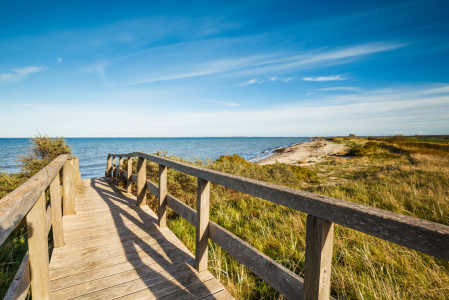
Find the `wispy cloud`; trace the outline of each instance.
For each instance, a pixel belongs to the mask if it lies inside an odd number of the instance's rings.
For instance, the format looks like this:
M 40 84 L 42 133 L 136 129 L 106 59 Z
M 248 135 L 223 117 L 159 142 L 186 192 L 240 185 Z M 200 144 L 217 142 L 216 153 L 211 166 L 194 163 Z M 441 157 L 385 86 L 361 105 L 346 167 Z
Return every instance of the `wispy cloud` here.
M 249 85 L 260 82 L 256 79 L 253 79 L 237 84 L 237 86 L 244 86 Z
M 45 71 L 48 68 L 44 67 L 29 66 L 24 68 L 18 69 L 12 69 L 13 73 L 0 74 L 0 83 L 5 83 L 17 81 L 21 80 L 28 76 L 30 74 L 41 72 Z
M 222 101 L 206 100 L 204 100 L 208 102 L 217 103 L 222 105 L 231 106 L 240 106 L 240 104 L 236 103 Z
M 57 58 L 57 62 L 60 64 L 62 64 L 62 58 L 58 57 L 60 58 Z
M 360 92 L 360 89 L 357 87 L 330 87 L 326 88 L 317 89 L 314 91 L 351 91 Z
M 332 75 L 330 76 L 311 77 L 304 77 L 303 80 L 306 81 L 332 81 L 345 80 L 348 78 L 342 77 L 340 76 L 342 75 Z

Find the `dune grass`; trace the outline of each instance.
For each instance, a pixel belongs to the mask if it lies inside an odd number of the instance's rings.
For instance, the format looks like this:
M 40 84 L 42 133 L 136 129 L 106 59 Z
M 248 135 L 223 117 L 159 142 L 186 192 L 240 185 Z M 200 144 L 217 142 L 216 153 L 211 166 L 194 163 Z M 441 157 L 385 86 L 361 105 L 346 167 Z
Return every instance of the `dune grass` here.
M 430 143 L 417 145 L 408 141 L 353 139 L 333 141 L 346 143 L 352 150 L 358 147 L 365 147 L 356 157 L 336 157 L 307 168 L 282 164 L 263 166 L 247 162 L 237 156 L 224 156 L 213 162 L 196 161 L 191 163 L 212 169 L 322 194 L 436 222 L 449 225 L 449 151 Z M 335 226 L 331 284 L 331 294 L 338 299 L 449 299 L 449 263 L 409 249 L 341 226 Z M 211 184 L 211 219 L 301 276 L 304 271 L 305 237 L 305 214 L 220 186 Z M 224 285 L 237 299 L 284 299 L 279 294 L 210 240 L 209 269 Z M 168 192 L 192 207 L 196 208 L 196 179 L 169 168 L 168 177 Z M 194 254 L 195 248 L 195 228 L 169 209 L 168 226 Z M 147 178 L 157 183 L 158 170 L 156 164 L 147 162 Z M 157 199 L 149 194 L 149 206 L 157 212 Z M 182 158 L 168 155 L 165 151 L 157 154 L 185 162 Z

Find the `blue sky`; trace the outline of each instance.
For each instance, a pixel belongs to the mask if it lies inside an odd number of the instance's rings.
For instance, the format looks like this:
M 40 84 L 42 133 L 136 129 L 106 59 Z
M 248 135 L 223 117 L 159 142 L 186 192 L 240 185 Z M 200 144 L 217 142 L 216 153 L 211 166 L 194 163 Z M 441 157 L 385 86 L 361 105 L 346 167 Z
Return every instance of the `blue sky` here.
M 76 137 L 146 136 L 150 137 L 205 136 L 320 136 L 333 135 L 443 134 L 449 134 L 449 5 L 448 1 L 235 1 L 173 2 L 153 3 L 149 1 L 91 1 L 61 2 L 11 1 L 7 0 L 0 3 L 0 137 L 30 137 L 38 131 L 53 136 Z

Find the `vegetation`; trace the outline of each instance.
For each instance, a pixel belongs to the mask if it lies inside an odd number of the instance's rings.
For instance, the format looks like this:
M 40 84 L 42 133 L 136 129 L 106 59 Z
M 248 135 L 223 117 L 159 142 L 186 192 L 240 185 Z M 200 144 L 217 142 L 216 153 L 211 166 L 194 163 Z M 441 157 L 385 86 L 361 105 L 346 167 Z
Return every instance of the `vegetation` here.
M 18 187 L 38 172 L 44 167 L 61 154 L 71 154 L 71 150 L 62 137 L 53 139 L 45 135 L 38 134 L 34 138 L 29 140 L 32 144 L 30 154 L 25 156 L 19 156 L 19 160 L 22 164 L 22 172 L 17 174 L 11 174 L 0 172 L 0 199 Z M 4 297 L 18 269 L 23 258 L 28 250 L 26 224 L 24 219 L 0 247 L 0 298 Z M 49 246 L 52 242 L 50 233 Z
M 345 143 L 350 149 L 351 157 L 336 156 L 323 163 L 305 168 L 280 164 L 262 166 L 248 162 L 237 156 L 223 156 L 213 162 L 196 160 L 193 164 L 220 171 L 317 193 L 449 225 L 449 150 L 446 145 L 434 143 L 412 142 L 407 139 L 377 138 L 353 138 L 328 139 L 332 142 Z M 335 229 L 333 254 L 331 294 L 338 299 L 449 299 L 449 263 L 389 242 L 337 225 Z M 305 237 L 305 214 L 220 186 L 211 184 L 211 219 L 301 276 L 304 271 Z M 210 241 L 209 260 L 209 269 L 237 299 L 284 299 L 280 295 L 216 245 Z M 196 179 L 169 168 L 168 175 L 168 192 L 195 209 L 196 203 Z M 168 226 L 194 254 L 195 248 L 195 228 L 169 209 L 168 214 Z M 156 164 L 147 161 L 147 178 L 158 183 L 158 168 Z M 157 199 L 149 194 L 149 206 L 157 212 Z M 185 162 L 182 158 L 169 155 L 165 152 L 157 152 L 158 155 Z

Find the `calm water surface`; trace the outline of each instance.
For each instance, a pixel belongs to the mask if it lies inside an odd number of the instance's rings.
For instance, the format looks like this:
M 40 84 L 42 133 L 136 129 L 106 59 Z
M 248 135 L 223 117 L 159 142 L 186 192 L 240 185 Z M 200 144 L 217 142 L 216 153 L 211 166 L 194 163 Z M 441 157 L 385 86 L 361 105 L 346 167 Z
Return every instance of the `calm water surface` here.
M 66 138 L 68 144 L 72 146 L 73 154 L 77 155 L 80 161 L 80 171 L 83 178 L 91 178 L 104 176 L 106 165 L 107 153 L 127 153 L 135 151 L 140 151 L 149 153 L 153 153 L 157 150 L 166 150 L 171 154 L 177 155 L 187 159 L 193 159 L 195 158 L 204 159 L 208 158 L 214 160 L 225 154 L 231 155 L 235 153 L 247 160 L 253 161 L 261 159 L 272 154 L 274 149 L 308 141 L 307 137 L 276 137 L 268 138 L 255 137 L 251 138 Z M 31 144 L 27 138 L 0 138 L 0 172 L 16 173 L 20 171 L 20 165 L 17 159 L 17 155 L 27 154 Z

